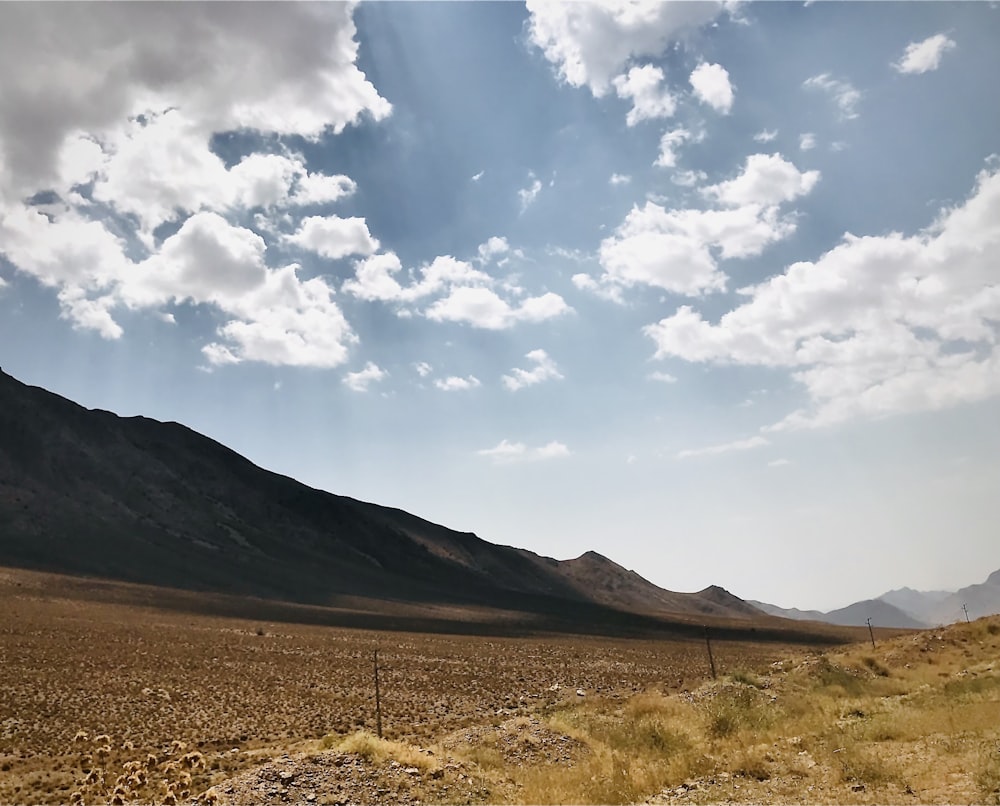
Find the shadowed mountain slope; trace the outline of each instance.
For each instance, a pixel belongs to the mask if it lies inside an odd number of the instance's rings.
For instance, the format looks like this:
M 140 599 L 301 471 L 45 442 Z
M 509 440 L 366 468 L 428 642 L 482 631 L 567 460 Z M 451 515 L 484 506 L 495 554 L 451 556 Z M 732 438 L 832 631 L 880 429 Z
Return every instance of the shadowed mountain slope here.
M 737 628 L 754 620 L 780 631 L 782 626 L 719 587 L 689 594 L 668 592 L 592 551 L 570 561 L 556 561 L 525 550 L 491 544 L 472 534 L 453 531 L 402 511 L 312 489 L 292 479 L 262 469 L 218 443 L 181 425 L 91 410 L 0 372 L 0 565 L 100 577 L 130 582 L 331 606 L 346 597 L 430 605 L 469 605 L 517 612 L 557 614 L 560 619 L 622 623 L 642 623 L 645 617 L 691 623 L 722 618 Z

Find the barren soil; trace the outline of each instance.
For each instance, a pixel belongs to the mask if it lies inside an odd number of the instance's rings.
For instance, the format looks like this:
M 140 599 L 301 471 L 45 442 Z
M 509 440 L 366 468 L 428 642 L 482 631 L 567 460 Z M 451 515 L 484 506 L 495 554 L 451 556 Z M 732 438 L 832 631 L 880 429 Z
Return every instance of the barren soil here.
M 0 583 L 0 802 L 67 803 L 91 769 L 104 777 L 91 783 L 91 801 L 98 791 L 109 797 L 124 772 L 136 775 L 131 793 L 140 799 L 161 801 L 170 786 L 179 798 L 190 797 L 273 758 L 314 750 L 317 739 L 376 728 L 372 678 L 374 649 L 379 651 L 384 736 L 427 747 L 462 729 L 479 729 L 587 697 L 621 699 L 655 684 L 668 690 L 696 686 L 709 674 L 703 640 L 649 641 L 570 637 L 493 638 L 384 632 L 223 618 L 82 598 L 70 586 L 60 589 L 53 576 L 3 570 Z M 714 648 L 718 668 L 763 668 L 774 660 L 803 650 L 778 644 L 719 643 Z M 374 799 L 395 800 L 392 787 L 376 785 Z M 464 780 L 454 789 L 456 801 L 471 798 Z M 441 785 L 463 773 L 442 767 Z M 430 787 L 423 798 L 444 799 L 447 792 Z M 147 765 L 142 775 L 127 765 L 138 759 Z M 347 793 L 345 801 L 369 802 L 368 797 Z M 180 760 L 192 752 L 202 759 L 187 765 Z M 554 755 L 572 752 L 562 741 Z

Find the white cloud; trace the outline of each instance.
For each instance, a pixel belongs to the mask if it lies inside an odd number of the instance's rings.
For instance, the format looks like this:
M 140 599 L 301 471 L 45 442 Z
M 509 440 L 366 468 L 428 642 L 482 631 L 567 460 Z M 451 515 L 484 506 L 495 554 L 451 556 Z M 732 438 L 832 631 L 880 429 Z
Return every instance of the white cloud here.
M 726 275 L 719 270 L 712 250 L 717 250 L 722 258 L 741 258 L 760 254 L 766 246 L 790 235 L 795 229 L 794 216 L 781 217 L 775 204 L 767 206 L 753 202 L 729 209 L 707 210 L 689 209 L 669 210 L 651 201 L 642 208 L 634 207 L 612 236 L 603 240 L 600 249 L 600 262 L 605 273 L 600 279 L 600 286 L 619 286 L 650 285 L 673 293 L 691 296 L 726 289 Z M 595 281 L 573 278 L 578 287 L 594 290 Z M 720 195 L 728 197 L 730 192 L 723 190 Z
M 560 77 L 573 87 L 587 86 L 595 97 L 605 95 L 613 79 L 633 57 L 654 56 L 664 52 L 668 44 L 681 32 L 709 23 L 724 11 L 724 3 L 664 3 L 659 0 L 606 0 L 600 3 L 553 3 L 546 0 L 530 0 L 527 4 L 530 16 L 528 30 L 530 41 L 542 50 L 546 58 L 556 66 Z
M 525 387 L 535 385 L 548 380 L 555 380 L 563 378 L 555 363 L 543 349 L 536 349 L 527 353 L 525 357 L 535 365 L 529 370 L 514 368 L 509 375 L 503 376 L 502 380 L 505 387 L 511 391 L 516 391 Z
M 510 248 L 507 239 L 504 237 L 491 236 L 485 243 L 479 245 L 478 250 L 479 258 L 482 263 L 487 263 L 497 256 L 507 253 Z
M 727 70 L 720 65 L 709 63 L 700 63 L 690 75 L 690 82 L 693 88 L 695 96 L 701 101 L 721 113 L 728 114 L 731 110 L 734 98 L 734 94 Z
M 337 201 L 342 198 L 352 195 L 356 189 L 356 183 L 347 176 L 339 175 L 325 175 L 313 173 L 306 173 L 299 176 L 298 181 L 291 199 L 292 203 L 300 205 L 325 204 Z
M 803 151 L 812 150 L 816 145 L 816 138 L 814 133 L 802 133 L 799 138 L 799 148 Z
M 493 448 L 477 450 L 477 454 L 493 459 L 497 464 L 531 461 L 538 461 L 569 456 L 571 452 L 566 445 L 557 441 L 552 441 L 542 446 L 531 448 L 521 442 L 512 443 L 505 439 Z
M 861 93 L 848 82 L 834 78 L 827 73 L 823 73 L 809 78 L 803 82 L 803 86 L 808 89 L 817 89 L 827 92 L 833 98 L 843 119 L 854 119 L 859 116 L 856 108 L 861 99 Z
M 443 391 L 466 391 L 481 386 L 481 382 L 473 374 L 466 377 L 450 376 L 444 379 L 436 379 L 433 384 L 439 389 Z
M 643 120 L 672 117 L 676 110 L 676 100 L 665 86 L 661 86 L 664 81 L 664 73 L 660 68 L 652 65 L 631 68 L 628 73 L 616 77 L 613 81 L 618 97 L 625 99 L 631 99 L 633 104 L 626 117 L 626 124 L 631 127 Z
M 693 236 L 688 227 L 677 220 L 677 211 L 669 211 L 648 201 L 644 208 L 634 207 L 614 235 L 601 242 L 600 263 L 605 272 L 603 281 L 628 286 L 637 284 L 652 285 L 678 294 L 693 295 L 712 290 L 722 290 L 725 286 L 725 277 L 718 269 L 705 240 Z
M 715 198 L 724 204 L 734 206 L 756 204 L 768 206 L 790 201 L 811 191 L 821 177 L 817 170 L 801 172 L 778 153 L 769 155 L 755 154 L 747 157 L 742 173 L 733 179 L 702 189 L 706 196 Z
M 676 150 L 679 146 L 688 141 L 696 138 L 690 131 L 684 128 L 679 128 L 674 130 L 665 132 L 661 138 L 659 155 L 653 166 L 662 167 L 675 167 L 677 158 Z
M 497 330 L 508 328 L 521 321 L 541 321 L 561 315 L 571 310 L 560 296 L 551 292 L 535 297 L 530 297 L 513 306 L 488 288 L 463 286 L 453 288 L 447 296 L 438 300 L 427 309 L 426 316 L 434 321 L 448 321 L 468 324 L 479 328 Z
M 770 444 L 766 438 L 759 436 L 755 436 L 749 438 L 732 442 L 696 449 L 691 449 L 679 451 L 676 456 L 679 459 L 701 456 L 712 456 L 730 452 L 749 450 L 758 447 L 764 446 Z
M 671 177 L 671 182 L 676 185 L 683 187 L 693 187 L 707 178 L 707 174 L 703 171 L 697 170 L 683 170 L 674 172 Z
M 525 188 L 518 191 L 518 195 L 521 212 L 524 213 L 530 205 L 534 202 L 541 190 L 542 184 L 538 179 L 531 175 L 532 182 Z
M 343 382 L 349 388 L 354 391 L 361 392 L 366 392 L 371 384 L 382 380 L 389 375 L 387 372 L 379 367 L 374 362 L 369 361 L 362 370 L 348 374 L 344 377 Z
M 334 260 L 353 255 L 370 255 L 379 248 L 379 243 L 371 234 L 364 219 L 356 217 L 346 218 L 331 215 L 306 217 L 300 223 L 298 230 L 287 238 L 288 241 L 329 259 Z
M 432 371 L 431 365 L 426 362 L 417 362 L 412 365 L 420 377 L 425 377 L 429 375 Z
M 163 307 L 183 303 L 208 306 L 221 318 L 215 339 L 201 349 L 210 365 L 247 361 L 328 367 L 343 364 L 356 338 L 333 298 L 333 289 L 321 278 L 300 280 L 297 265 L 268 266 L 261 236 L 224 218 L 247 211 L 261 232 L 277 234 L 296 225 L 288 211 L 305 204 L 328 204 L 355 192 L 351 178 L 310 173 L 299 154 L 252 153 L 229 167 L 210 149 L 214 133 L 242 129 L 315 138 L 327 132 L 337 133 L 365 115 L 383 119 L 391 109 L 355 65 L 353 6 L 164 6 L 110 4 L 89 9 L 69 5 L 58 14 L 34 6 L 0 7 L 0 197 L 0 248 L 17 270 L 56 290 L 63 316 L 110 339 L 123 335 L 115 316 L 121 309 L 146 310 L 158 318 L 172 317 Z M 294 237 L 321 251 L 365 254 L 378 247 L 362 220 L 332 219 L 342 226 L 340 233 L 305 223 Z M 58 200 L 43 210 L 15 201 L 42 190 L 53 190 Z M 152 231 L 169 220 L 179 227 L 159 244 Z M 93 204 L 73 187 L 92 182 Z M 36 58 L 43 41 L 45 59 Z
M 52 14 L 52 8 L 30 4 L 5 4 L 0 11 L 0 153 L 18 197 L 49 186 L 55 176 L 62 144 L 82 131 L 99 134 L 114 131 L 134 115 L 174 108 L 203 133 L 247 128 L 316 138 L 328 127 L 336 133 L 366 114 L 380 120 L 392 109 L 355 65 L 357 50 L 352 4 L 286 6 L 214 4 L 194 6 L 152 6 L 141 4 L 72 5 Z M 46 56 L 38 57 L 41 42 Z
M 472 182 L 479 182 L 483 177 L 485 173 L 485 170 L 481 170 L 470 178 Z
M 945 34 L 939 33 L 919 42 L 911 43 L 907 46 L 901 59 L 892 65 L 898 72 L 905 74 L 920 74 L 938 69 L 941 59 L 945 52 L 956 47 L 956 43 Z
M 780 458 L 778 459 L 772 460 L 767 463 L 767 467 L 782 467 L 791 465 L 793 463 L 789 460 L 784 458 Z
M 272 270 L 264 263 L 264 241 L 250 230 L 232 225 L 216 213 L 202 212 L 191 217 L 149 257 L 135 264 L 124 255 L 124 243 L 98 222 L 83 219 L 74 209 L 64 209 L 49 217 L 19 204 L 0 219 L 0 241 L 4 255 L 21 271 L 56 289 L 64 316 L 81 328 L 94 330 L 107 338 L 119 338 L 123 330 L 113 317 L 115 308 L 150 309 L 162 313 L 163 306 L 184 302 L 209 305 L 230 319 L 217 331 L 223 342 L 206 345 L 204 352 L 211 363 L 231 363 L 247 360 L 279 364 L 335 366 L 346 361 L 348 346 L 357 340 L 333 299 L 333 292 L 322 279 L 299 280 L 294 265 Z
M 943 211 L 931 228 L 913 235 L 845 236 L 842 242 L 813 262 L 794 263 L 784 273 L 743 291 L 748 300 L 712 324 L 688 306 L 644 330 L 655 341 L 657 357 L 680 357 L 689 361 L 787 368 L 808 393 L 812 405 L 788 416 L 768 430 L 826 426 L 854 419 L 947 408 L 1000 395 L 1000 332 L 1000 288 L 996 283 L 995 256 L 1000 248 L 1000 170 L 981 172 L 974 192 L 964 204 Z
M 653 371 L 646 376 L 651 380 L 663 383 L 672 384 L 677 382 L 677 378 L 674 376 L 668 373 L 660 371 Z
M 515 303 L 503 298 L 493 288 L 495 282 L 489 275 L 476 269 L 469 263 L 450 256 L 439 256 L 429 265 L 421 268 L 416 279 L 410 271 L 407 285 L 403 285 L 396 277 L 403 271 L 399 259 L 393 252 L 371 256 L 355 263 L 355 278 L 344 283 L 343 288 L 345 292 L 362 299 L 402 303 L 414 302 L 434 296 L 438 297 L 425 308 L 424 315 L 433 320 L 457 322 L 487 329 L 505 329 L 523 321 L 540 321 L 560 315 L 571 310 L 559 295 L 548 293 L 533 297 L 525 295 L 524 289 L 510 282 L 501 289 L 511 298 L 521 298 Z
M 753 139 L 759 143 L 765 143 L 770 142 L 776 139 L 778 135 L 778 130 L 762 130 L 754 135 Z
M 615 173 L 613 173 L 609 180 L 609 184 L 614 185 L 620 185 L 629 184 L 631 181 L 631 176 Z
M 396 278 L 403 268 L 396 253 L 390 252 L 371 256 L 355 263 L 355 278 L 344 283 L 343 290 L 361 299 L 391 302 L 411 302 L 461 286 L 480 285 L 489 285 L 493 282 L 490 276 L 473 268 L 470 263 L 448 256 L 438 256 L 429 264 L 420 268 L 418 278 L 414 279 L 413 272 L 409 272 L 408 283 L 405 287 Z

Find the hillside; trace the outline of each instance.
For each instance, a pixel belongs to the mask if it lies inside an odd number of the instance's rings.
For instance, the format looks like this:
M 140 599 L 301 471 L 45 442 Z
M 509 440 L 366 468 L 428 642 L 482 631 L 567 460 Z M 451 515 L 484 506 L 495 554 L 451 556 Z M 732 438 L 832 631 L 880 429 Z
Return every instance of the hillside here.
M 87 409 L 45 390 L 27 386 L 0 371 L 0 564 L 44 571 L 87 575 L 143 584 L 333 606 L 346 597 L 434 605 L 469 605 L 530 613 L 544 613 L 579 622 L 642 626 L 636 615 L 624 620 L 622 611 L 691 622 L 715 618 L 737 623 L 764 617 L 736 597 L 713 587 L 691 595 L 668 592 L 592 551 L 570 561 L 556 561 L 525 550 L 491 544 L 472 534 L 453 531 L 402 511 L 327 493 L 265 470 L 218 443 L 181 425 Z

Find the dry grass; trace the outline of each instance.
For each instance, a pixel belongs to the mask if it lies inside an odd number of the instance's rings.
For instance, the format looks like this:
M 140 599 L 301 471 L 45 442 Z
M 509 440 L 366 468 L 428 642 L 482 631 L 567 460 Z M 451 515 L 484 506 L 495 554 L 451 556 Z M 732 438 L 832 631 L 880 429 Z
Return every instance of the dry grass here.
M 775 665 L 765 674 L 738 671 L 725 680 L 705 683 L 691 692 L 663 694 L 651 690 L 620 704 L 595 699 L 549 714 L 549 725 L 587 744 L 593 751 L 585 763 L 571 769 L 502 770 L 516 781 L 509 801 L 546 803 L 717 802 L 945 803 L 958 801 L 1000 804 L 1000 616 L 894 639 L 873 650 L 860 647 Z
M 190 794 L 199 793 L 276 755 L 314 748 L 323 737 L 376 731 L 371 652 L 379 648 L 384 734 L 387 740 L 429 744 L 452 732 L 558 708 L 577 700 L 576 689 L 615 704 L 654 685 L 693 686 L 708 672 L 700 641 L 619 641 L 595 638 L 538 638 L 510 639 L 381 632 L 215 618 L 109 602 L 80 601 L 53 587 L 31 582 L 39 576 L 10 571 L 0 575 L 0 658 L 0 803 L 66 803 L 82 783 L 81 747 L 71 741 L 78 731 L 111 738 L 109 756 L 90 760 L 113 786 L 125 764 L 153 755 L 162 765 L 173 740 L 203 754 L 205 766 L 191 773 Z M 793 650 L 777 645 L 720 643 L 716 653 L 719 667 L 758 668 Z M 107 801 L 108 791 L 88 790 L 88 802 Z M 159 803 L 167 796 L 164 784 L 151 798 Z
M 438 769 L 440 765 L 435 757 L 407 743 L 383 739 L 367 731 L 359 731 L 343 737 L 332 735 L 323 738 L 320 745 L 324 749 L 336 749 L 343 753 L 354 753 L 377 764 L 393 761 L 406 767 L 415 768 L 425 773 Z
M 368 632 L 324 627 L 239 622 L 110 604 L 61 600 L 50 593 L 0 586 L 0 606 L 11 616 L 0 625 L 0 802 L 175 803 L 200 795 L 210 804 L 230 777 L 285 754 L 340 754 L 413 781 L 414 790 L 435 794 L 435 800 L 518 803 L 703 803 L 703 802 L 1000 803 L 1000 616 L 834 652 L 809 653 L 775 645 L 715 645 L 716 661 L 723 674 L 718 681 L 708 681 L 703 643 L 524 638 L 524 640 Z M 373 735 L 372 651 L 378 646 L 381 664 L 384 740 Z M 420 779 L 439 787 L 420 789 Z

